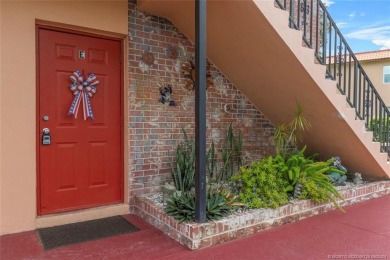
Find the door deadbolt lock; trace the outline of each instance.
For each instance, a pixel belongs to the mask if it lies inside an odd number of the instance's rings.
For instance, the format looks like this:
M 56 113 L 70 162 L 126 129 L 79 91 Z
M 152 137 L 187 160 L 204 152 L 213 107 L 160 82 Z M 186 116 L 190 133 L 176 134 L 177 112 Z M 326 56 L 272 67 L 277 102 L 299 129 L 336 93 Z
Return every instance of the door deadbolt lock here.
M 51 143 L 51 139 L 50 132 L 49 128 L 45 128 L 43 129 L 42 138 L 42 145 L 50 145 Z

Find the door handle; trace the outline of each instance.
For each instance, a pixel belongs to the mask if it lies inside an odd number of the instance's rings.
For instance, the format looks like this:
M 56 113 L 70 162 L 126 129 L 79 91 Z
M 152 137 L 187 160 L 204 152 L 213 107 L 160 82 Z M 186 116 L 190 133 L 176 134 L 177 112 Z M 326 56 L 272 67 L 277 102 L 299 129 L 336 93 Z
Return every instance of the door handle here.
M 50 145 L 51 143 L 50 129 L 48 128 L 43 128 L 42 133 L 42 145 Z

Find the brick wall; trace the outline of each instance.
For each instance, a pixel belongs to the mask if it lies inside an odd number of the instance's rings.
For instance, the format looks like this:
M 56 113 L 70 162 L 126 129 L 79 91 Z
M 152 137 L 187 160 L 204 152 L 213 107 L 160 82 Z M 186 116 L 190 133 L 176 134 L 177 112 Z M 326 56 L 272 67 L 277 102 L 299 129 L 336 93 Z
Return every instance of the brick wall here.
M 128 66 L 129 80 L 127 89 L 129 117 L 129 124 L 126 133 L 129 137 L 128 162 L 130 196 L 158 191 L 163 183 L 170 178 L 171 164 L 176 146 L 182 138 L 182 127 L 192 137 L 194 132 L 194 91 L 184 88 L 187 81 L 180 66 L 194 57 L 194 46 L 169 20 L 137 11 L 135 5 L 129 4 L 129 62 Z M 207 88 L 207 135 L 208 145 L 214 140 L 218 154 L 226 136 L 227 127 L 231 124 L 236 133 L 240 130 L 243 135 L 243 155 L 246 162 L 259 159 L 274 151 L 273 140 L 274 129 L 272 125 L 225 76 L 212 65 L 211 69 L 214 86 Z M 177 106 L 172 107 L 159 102 L 160 97 L 159 87 L 171 84 L 173 88 L 173 97 Z M 142 61 L 142 56 L 146 52 L 153 53 L 155 60 L 151 66 Z M 179 56 L 175 59 L 168 58 L 167 48 L 177 48 Z

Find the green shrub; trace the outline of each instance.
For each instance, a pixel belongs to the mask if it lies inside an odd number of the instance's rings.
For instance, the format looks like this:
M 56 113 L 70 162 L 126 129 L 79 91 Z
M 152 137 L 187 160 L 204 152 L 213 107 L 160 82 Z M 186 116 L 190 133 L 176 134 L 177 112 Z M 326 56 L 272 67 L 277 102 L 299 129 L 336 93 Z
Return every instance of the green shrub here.
M 175 193 L 168 198 L 167 203 L 165 210 L 167 214 L 173 217 L 181 222 L 195 221 L 195 193 L 190 191 L 188 192 Z M 218 220 L 231 213 L 233 207 L 232 203 L 229 205 L 227 200 L 229 197 L 222 195 L 219 191 L 214 191 L 209 188 L 207 192 L 206 203 L 206 217 L 207 221 Z
M 333 185 L 330 178 L 326 173 L 331 172 L 335 172 L 343 175 L 345 173 L 332 166 L 333 159 L 323 162 L 316 162 L 310 157 L 304 157 L 305 148 L 299 152 L 291 155 L 285 160 L 282 155 L 271 156 L 258 162 L 252 164 L 247 168 L 242 167 L 240 173 L 232 177 L 233 185 L 238 193 L 238 198 L 252 208 L 260 208 L 265 207 L 275 208 L 288 203 L 288 197 L 293 197 L 294 186 L 298 184 L 302 186 L 302 191 L 299 197 L 301 199 L 310 199 L 316 202 L 325 202 L 329 200 L 342 209 L 333 197 L 343 199 L 337 190 Z
M 381 142 L 386 142 L 389 137 L 389 136 L 386 135 L 386 131 L 388 133 L 390 133 L 390 117 L 384 117 L 380 120 L 378 117 L 374 117 L 368 124 L 368 129 L 372 131 L 373 131 L 375 140 Z
M 328 200 L 328 191 L 325 189 L 318 186 L 314 180 L 305 178 L 300 179 L 300 183 L 303 187 L 302 192 L 299 197 L 299 199 L 309 199 L 313 201 L 318 203 L 322 203 Z
M 279 165 L 274 163 L 273 157 L 271 156 L 258 162 L 253 163 L 248 167 L 241 167 L 240 173 L 232 176 L 233 183 L 238 193 L 238 199 L 252 208 L 276 208 L 287 203 L 288 199 L 287 190 L 288 184 L 279 168 Z

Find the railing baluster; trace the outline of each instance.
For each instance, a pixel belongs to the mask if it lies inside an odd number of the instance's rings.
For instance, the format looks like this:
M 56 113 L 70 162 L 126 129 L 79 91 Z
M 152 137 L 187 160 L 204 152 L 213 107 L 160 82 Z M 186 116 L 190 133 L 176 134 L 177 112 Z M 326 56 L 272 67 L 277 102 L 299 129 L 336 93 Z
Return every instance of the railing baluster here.
M 302 12 L 304 16 L 306 14 L 304 13 L 305 9 L 304 5 L 306 1 L 307 0 L 302 0 L 304 2 L 301 2 L 301 0 L 299 0 L 298 1 L 297 9 L 298 15 L 298 29 L 301 30 L 301 24 L 302 25 L 303 25 L 302 27 L 305 28 L 304 21 L 305 23 L 305 19 L 303 16 L 302 22 L 301 20 Z M 303 39 L 305 39 L 305 34 L 306 34 L 305 30 L 303 30 Z
M 319 58 L 319 41 L 319 28 L 320 30 L 319 21 L 319 1 L 317 0 L 316 3 L 316 29 L 315 46 L 315 55 L 318 61 L 320 61 Z
M 310 5 L 310 38 L 309 43 L 310 41 L 310 47 L 313 48 L 313 1 L 315 0 L 311 0 Z
M 351 104 L 351 76 L 351 56 L 349 52 L 349 56 L 348 60 L 349 58 L 348 67 L 348 92 L 347 99 L 349 104 L 353 107 L 353 104 Z
M 380 129 L 379 140 L 381 143 L 381 151 L 383 151 L 383 147 L 384 148 L 382 144 L 382 140 L 384 139 L 384 134 L 385 130 L 384 125 L 384 113 L 383 106 L 380 106 L 380 115 L 379 119 L 380 125 Z
M 370 110 L 371 115 L 369 124 L 370 122 L 372 123 L 374 117 L 373 115 L 374 107 L 373 109 L 374 92 L 372 88 L 374 87 L 370 84 L 371 98 L 370 97 L 371 105 L 370 103 L 371 112 Z M 372 128 L 372 125 L 371 126 Z
M 384 109 L 384 127 L 385 129 L 383 143 L 384 152 L 390 153 L 390 113 Z
M 355 61 L 354 64 L 354 81 L 353 98 L 353 107 L 355 108 L 356 112 L 357 113 L 358 113 L 357 108 L 356 110 L 357 100 L 357 74 L 358 76 L 357 69 L 358 67 Z
M 337 34 L 335 30 L 334 42 L 333 51 L 334 58 L 333 67 L 333 72 L 334 78 L 336 81 L 337 73 L 336 68 L 338 60 L 336 59 L 338 58 L 337 55 Z M 332 22 L 331 24 L 331 29 L 332 27 Z M 332 55 L 332 53 L 329 54 Z
M 343 62 L 344 60 L 343 65 L 343 93 L 345 96 L 346 92 L 346 88 L 347 87 L 346 80 L 346 65 L 347 55 L 347 51 L 345 46 L 345 42 L 344 44 L 344 49 Z
M 290 19 L 289 17 L 290 21 L 290 28 L 294 28 L 297 29 L 294 26 L 294 7 L 293 0 L 290 0 Z
M 279 7 L 280 8 L 283 10 L 286 10 L 286 0 L 283 0 L 283 4 L 282 2 L 279 1 L 281 0 L 275 0 Z
M 329 69 L 329 76 L 332 80 L 333 78 L 332 72 L 331 69 L 332 60 L 331 62 L 332 56 L 332 28 L 330 25 L 329 30 L 329 43 L 328 52 L 324 55 L 327 55 L 329 58 L 328 71 Z M 328 19 L 327 20 L 328 22 Z
M 340 39 L 337 56 L 338 58 L 337 70 L 336 74 L 338 79 L 338 84 L 340 92 L 344 94 L 343 87 L 341 83 L 342 71 L 341 73 L 342 59 L 342 48 L 343 50 L 341 39 L 338 37 Z M 336 35 L 338 36 L 338 34 Z
M 322 54 L 322 59 L 324 66 L 326 63 L 326 14 L 323 9 L 322 11 L 323 15 L 323 19 L 322 34 L 322 45 L 323 49 Z M 318 0 L 318 3 L 320 3 Z
M 366 88 L 366 78 L 364 78 L 363 85 L 363 111 L 362 116 L 363 116 L 362 120 L 365 120 L 367 115 L 368 103 L 366 96 L 367 91 Z
M 362 76 L 361 71 L 360 73 L 361 69 L 359 65 L 358 68 L 359 70 L 360 74 L 359 72 L 359 77 L 358 92 L 357 92 L 359 104 L 358 102 L 358 117 L 361 118 L 361 113 L 362 115 L 361 111 L 362 101 L 361 93 L 362 85 L 361 87 L 362 80 Z
M 367 82 L 367 93 L 366 97 L 367 95 L 366 102 L 367 102 L 366 109 L 366 128 L 369 129 L 369 124 L 371 120 L 371 116 L 370 112 L 371 102 L 372 102 L 370 98 L 371 90 L 369 82 Z

